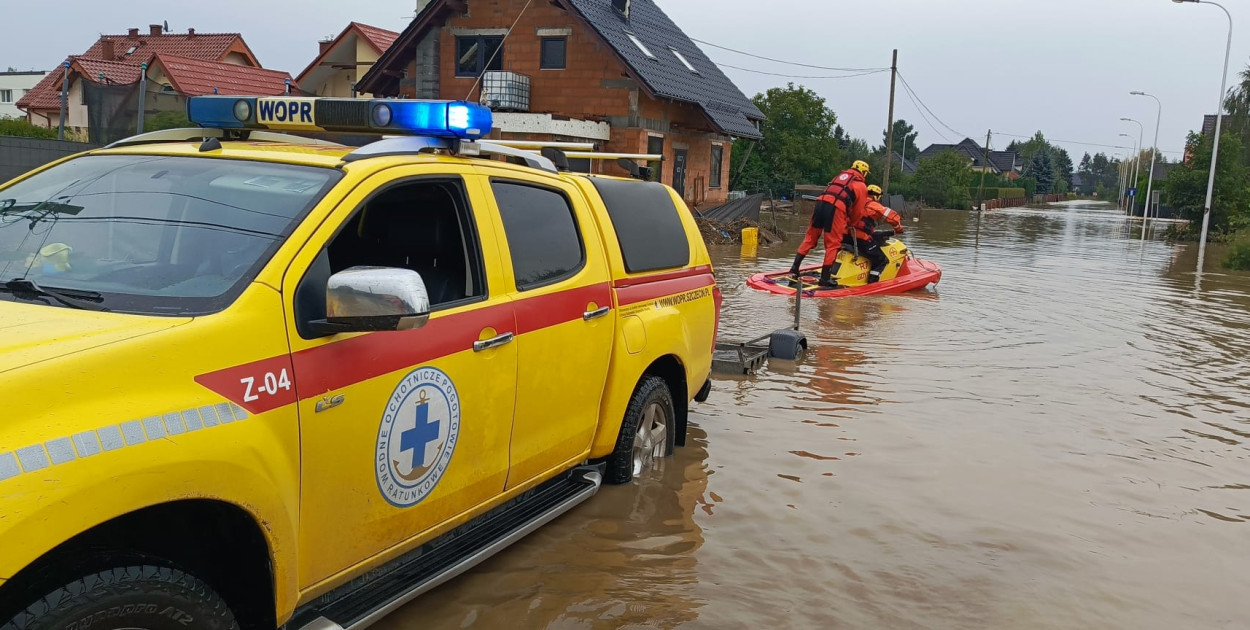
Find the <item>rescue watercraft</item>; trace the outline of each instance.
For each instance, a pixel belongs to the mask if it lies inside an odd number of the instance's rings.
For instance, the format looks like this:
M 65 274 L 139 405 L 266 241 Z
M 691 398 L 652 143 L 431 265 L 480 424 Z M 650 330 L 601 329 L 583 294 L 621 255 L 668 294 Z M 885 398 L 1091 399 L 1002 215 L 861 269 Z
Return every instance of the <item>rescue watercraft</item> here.
M 801 268 L 798 279 L 788 270 L 753 274 L 747 281 L 748 286 L 775 294 L 793 295 L 802 287 L 803 297 L 834 298 L 902 293 L 935 285 L 940 281 L 942 273 L 940 266 L 933 262 L 917 258 L 905 244 L 895 238 L 892 230 L 879 230 L 873 234 L 890 261 L 882 272 L 880 281 L 869 284 L 867 280 L 871 265 L 869 260 L 844 246 L 837 256 L 831 280 L 836 283 L 836 287 L 819 286 L 820 264 Z

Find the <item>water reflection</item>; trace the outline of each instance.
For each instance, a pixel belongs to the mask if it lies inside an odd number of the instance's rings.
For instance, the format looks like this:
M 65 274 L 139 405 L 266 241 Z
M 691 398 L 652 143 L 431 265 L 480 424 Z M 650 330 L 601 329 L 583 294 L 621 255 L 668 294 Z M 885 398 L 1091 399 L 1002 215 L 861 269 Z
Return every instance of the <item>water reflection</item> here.
M 1250 494 L 1250 276 L 1217 270 L 1215 246 L 1199 281 L 1195 246 L 1164 244 L 1155 228 L 1143 245 L 1138 226 L 1105 204 L 1061 204 L 1050 207 L 973 213 L 926 211 L 904 238 L 917 254 L 942 264 L 945 277 L 936 292 L 842 300 L 803 300 L 802 326 L 813 347 L 800 363 L 774 361 L 756 377 L 716 377 L 711 400 L 694 408 L 692 440 L 656 479 L 612 489 L 480 567 L 385 620 L 391 628 L 562 628 L 1195 628 L 1242 627 L 1249 618 Z M 793 241 L 744 256 L 738 247 L 715 248 L 717 273 L 725 294 L 721 338 L 746 339 L 794 324 L 794 300 L 745 288 L 748 274 L 790 264 Z
M 696 511 L 711 516 L 722 497 L 707 491 L 707 434 L 697 426 L 689 432 L 687 445 L 647 478 L 626 486 L 603 488 L 596 497 L 470 572 L 381 621 L 378 628 L 620 628 L 625 627 L 674 628 L 695 620 L 703 603 L 692 592 L 698 581 L 696 554 L 704 542 L 703 533 L 694 518 Z

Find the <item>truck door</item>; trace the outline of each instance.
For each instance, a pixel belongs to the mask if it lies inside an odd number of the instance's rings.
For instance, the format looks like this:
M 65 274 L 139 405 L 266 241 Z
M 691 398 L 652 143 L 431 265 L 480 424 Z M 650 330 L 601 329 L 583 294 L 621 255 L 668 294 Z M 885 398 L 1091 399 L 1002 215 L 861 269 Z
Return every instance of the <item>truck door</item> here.
M 595 434 L 614 333 L 609 273 L 596 225 L 578 189 L 558 179 L 519 179 L 515 174 L 501 172 L 490 177 L 490 187 L 505 235 L 503 245 L 517 320 L 518 371 L 515 421 L 510 448 L 511 468 L 507 485 L 509 489 L 583 459 Z
M 395 548 L 501 494 L 506 480 L 516 378 L 515 322 L 508 290 L 489 273 L 504 267 L 495 244 L 495 224 L 484 191 L 473 173 L 449 174 L 447 165 L 440 165 L 435 176 L 429 166 L 391 168 L 359 185 L 311 238 L 286 275 L 282 292 L 292 315 L 288 323 L 301 425 L 300 585 L 303 589 Z M 316 337 L 304 322 L 325 317 L 325 287 L 329 275 L 359 265 L 406 268 L 420 272 L 430 297 L 432 312 L 428 325 L 416 330 Z

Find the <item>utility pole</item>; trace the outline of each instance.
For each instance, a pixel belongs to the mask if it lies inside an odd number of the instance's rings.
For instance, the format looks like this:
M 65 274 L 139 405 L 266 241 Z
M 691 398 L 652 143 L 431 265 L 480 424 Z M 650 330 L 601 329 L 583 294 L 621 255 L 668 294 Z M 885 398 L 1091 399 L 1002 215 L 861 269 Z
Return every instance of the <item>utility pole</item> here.
M 63 82 L 60 97 L 60 115 L 58 127 L 58 140 L 64 140 L 68 103 L 68 94 L 70 83 L 70 72 L 71 62 L 67 59 L 63 65 Z
M 147 74 L 148 66 L 146 62 L 141 65 L 141 74 L 138 93 L 137 131 L 137 135 L 144 133 L 144 122 L 146 95 L 146 90 Z
M 981 178 L 977 209 L 979 210 L 984 201 L 984 186 L 986 173 L 989 167 L 988 156 L 992 134 L 992 130 L 987 130 L 987 137 L 984 149 L 984 154 L 982 166 L 982 176 Z
M 889 120 L 887 130 L 887 143 L 886 150 L 887 154 L 885 164 L 882 187 L 884 194 L 888 194 L 892 162 L 894 127 L 894 112 L 898 57 L 898 50 L 894 49 L 891 69 L 892 73 L 890 90 L 889 111 Z

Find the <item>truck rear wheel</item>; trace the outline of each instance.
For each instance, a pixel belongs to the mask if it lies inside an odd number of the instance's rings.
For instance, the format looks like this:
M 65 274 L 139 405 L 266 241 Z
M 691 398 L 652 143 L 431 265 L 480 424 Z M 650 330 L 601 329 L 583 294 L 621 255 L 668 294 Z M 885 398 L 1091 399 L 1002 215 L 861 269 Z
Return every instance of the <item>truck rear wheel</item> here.
M 221 598 L 205 583 L 185 572 L 154 566 L 130 566 L 113 569 L 84 577 L 54 590 L 0 626 L 0 630 L 108 630 L 122 629 L 165 630 L 237 630 L 238 626 L 232 612 Z
M 611 484 L 624 484 L 654 466 L 655 458 L 671 456 L 674 450 L 676 417 L 672 395 L 666 382 L 661 377 L 649 376 L 643 379 L 636 388 L 627 408 L 615 449 L 607 461 L 606 481 Z

